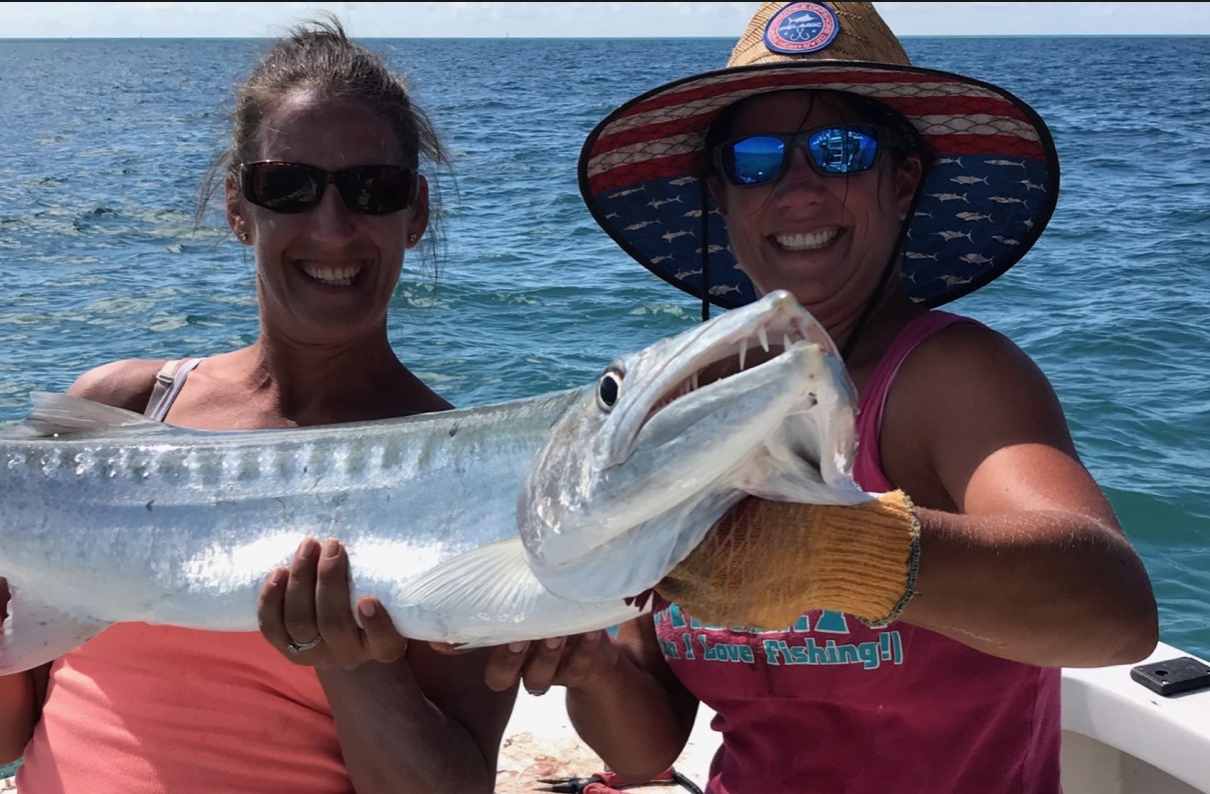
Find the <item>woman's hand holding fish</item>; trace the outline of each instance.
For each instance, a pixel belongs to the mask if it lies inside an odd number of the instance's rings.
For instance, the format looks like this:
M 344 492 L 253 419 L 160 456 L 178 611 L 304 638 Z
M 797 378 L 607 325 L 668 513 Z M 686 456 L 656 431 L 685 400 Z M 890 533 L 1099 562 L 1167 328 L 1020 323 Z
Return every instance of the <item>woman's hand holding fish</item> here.
M 357 602 L 361 628 L 349 609 L 350 599 L 347 553 L 341 543 L 331 538 L 322 544 L 310 537 L 300 545 L 290 568 L 278 568 L 263 585 L 258 605 L 259 626 L 265 638 L 291 661 L 300 665 L 353 669 L 368 661 L 387 663 L 398 660 L 406 652 L 408 640 L 399 634 L 379 600 L 366 596 Z
M 610 669 L 617 663 L 619 652 L 617 644 L 607 631 L 600 630 L 576 635 L 510 643 L 493 648 L 484 675 L 487 686 L 494 691 L 506 691 L 520 680 L 531 695 L 543 695 L 554 685 L 572 688 L 582 685 L 597 675 Z M 452 654 L 464 652 L 446 643 L 430 643 L 437 652 Z

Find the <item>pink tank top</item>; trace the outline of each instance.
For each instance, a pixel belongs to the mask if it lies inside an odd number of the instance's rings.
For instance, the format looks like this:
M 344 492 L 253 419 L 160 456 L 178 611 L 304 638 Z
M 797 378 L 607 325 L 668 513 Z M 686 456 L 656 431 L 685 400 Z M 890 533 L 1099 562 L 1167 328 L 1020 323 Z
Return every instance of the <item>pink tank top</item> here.
M 44 709 L 17 775 L 18 790 L 32 794 L 264 794 L 269 791 L 296 794 L 352 794 L 353 788 L 347 774 L 329 705 L 313 668 L 290 664 L 257 633 L 226 633 L 129 623 L 116 625 L 53 663 Z M 147 414 L 162 421 L 197 359 L 180 366 L 171 361 L 162 372 Z
M 313 669 L 290 664 L 257 633 L 223 633 L 133 623 L 116 625 L 53 664 L 45 707 L 16 778 L 19 791 L 34 794 L 198 794 L 264 794 L 271 791 L 299 794 L 353 794 L 328 703 Z
M 722 733 L 722 744 L 711 766 L 706 794 L 918 794 L 925 791 L 953 794 L 1055 794 L 1059 793 L 1060 716 L 1060 670 L 1032 667 L 991 656 L 929 631 L 897 621 L 882 629 L 870 629 L 851 616 L 836 612 L 810 612 L 782 631 L 763 632 L 703 625 L 674 605 L 655 615 L 656 629 L 666 660 L 682 684 L 717 714 L 711 727 Z M 874 493 L 893 489 L 880 467 L 879 428 L 886 397 L 903 360 L 923 340 L 954 323 L 974 321 L 941 312 L 931 312 L 908 324 L 883 357 L 860 398 L 855 479 Z

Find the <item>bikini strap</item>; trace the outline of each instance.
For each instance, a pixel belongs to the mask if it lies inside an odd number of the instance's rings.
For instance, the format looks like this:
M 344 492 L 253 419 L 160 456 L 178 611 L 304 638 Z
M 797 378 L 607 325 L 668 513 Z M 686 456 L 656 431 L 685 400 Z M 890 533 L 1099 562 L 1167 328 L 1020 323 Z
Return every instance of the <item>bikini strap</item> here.
M 169 409 L 179 394 L 189 374 L 202 360 L 198 358 L 168 360 L 157 374 L 150 399 L 144 415 L 156 421 L 164 421 Z

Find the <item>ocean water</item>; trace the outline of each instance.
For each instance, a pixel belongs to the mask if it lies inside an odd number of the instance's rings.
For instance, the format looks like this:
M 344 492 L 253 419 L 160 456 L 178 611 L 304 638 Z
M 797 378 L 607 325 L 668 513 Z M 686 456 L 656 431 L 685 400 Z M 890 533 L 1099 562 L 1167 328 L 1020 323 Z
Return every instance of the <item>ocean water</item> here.
M 1035 358 L 1059 392 L 1082 457 L 1102 485 L 1149 569 L 1160 601 L 1163 640 L 1210 657 L 1210 127 L 1210 38 L 920 38 L 904 42 L 915 63 L 969 74 L 1003 85 L 1039 109 L 1053 131 L 1064 168 L 1059 206 L 1047 231 L 1026 259 L 995 283 L 950 306 L 1006 333 Z M 252 262 L 213 213 L 197 228 L 192 217 L 199 180 L 224 143 L 232 85 L 249 71 L 263 42 L 236 40 L 0 41 L 0 422 L 22 416 L 31 390 L 62 390 L 89 367 L 119 358 L 203 356 L 246 344 L 257 335 Z M 619 352 L 634 350 L 695 323 L 699 307 L 628 259 L 593 222 L 580 200 L 574 170 L 585 134 L 611 109 L 644 89 L 725 63 L 730 40 L 509 40 L 366 40 L 412 79 L 417 96 L 453 153 L 454 173 L 441 178 L 447 244 L 438 274 L 410 259 L 393 303 L 390 336 L 405 363 L 462 407 L 584 384 Z

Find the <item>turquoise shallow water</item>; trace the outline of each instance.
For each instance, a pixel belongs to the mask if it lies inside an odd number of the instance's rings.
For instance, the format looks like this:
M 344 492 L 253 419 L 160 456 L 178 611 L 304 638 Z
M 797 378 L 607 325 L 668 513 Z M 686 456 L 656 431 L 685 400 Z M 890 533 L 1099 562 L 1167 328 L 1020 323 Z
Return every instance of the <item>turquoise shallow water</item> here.
M 1062 193 L 1052 224 L 1030 255 L 1000 281 L 951 306 L 1008 334 L 1033 356 L 1057 387 L 1083 457 L 1106 491 L 1153 577 L 1161 608 L 1163 640 L 1210 657 L 1210 388 L 1210 104 L 1210 39 L 1045 39 L 911 39 L 905 44 L 916 63 L 972 74 L 1005 86 L 1035 106 L 1052 127 L 1063 163 Z M 197 182 L 222 144 L 226 90 L 251 64 L 257 41 L 0 41 L 0 349 L 0 422 L 22 416 L 31 389 L 63 389 L 84 369 L 116 358 L 204 355 L 246 344 L 256 332 L 251 260 L 214 223 L 195 230 L 191 216 Z M 467 406 L 585 383 L 618 352 L 636 349 L 694 323 L 698 307 L 631 262 L 594 224 L 577 195 L 574 164 L 585 135 L 607 111 L 646 87 L 724 63 L 731 41 L 701 40 L 368 41 L 414 78 L 417 92 L 455 156 L 455 178 L 443 180 L 449 244 L 440 278 L 410 270 L 397 290 L 389 332 L 403 359 L 454 402 Z

